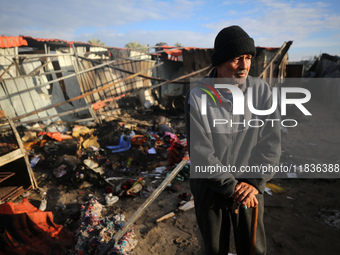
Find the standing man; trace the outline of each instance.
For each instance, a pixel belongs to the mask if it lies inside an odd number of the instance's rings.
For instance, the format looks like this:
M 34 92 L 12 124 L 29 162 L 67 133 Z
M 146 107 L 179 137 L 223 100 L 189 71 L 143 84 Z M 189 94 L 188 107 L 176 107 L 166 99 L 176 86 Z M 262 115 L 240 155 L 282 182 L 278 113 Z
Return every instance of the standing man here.
M 186 99 L 186 120 L 191 166 L 191 174 L 190 187 L 194 196 L 196 217 L 203 240 L 207 255 L 228 254 L 231 224 L 233 228 L 237 255 L 250 254 L 252 208 L 258 207 L 258 214 L 256 244 L 256 254 L 266 254 L 266 242 L 263 222 L 264 204 L 263 195 L 266 182 L 272 178 L 273 173 L 260 171 L 263 166 L 273 166 L 278 165 L 281 151 L 280 124 L 277 110 L 265 111 L 272 108 L 272 96 L 270 86 L 262 80 L 248 75 L 252 58 L 256 52 L 254 41 L 240 26 L 230 26 L 221 30 L 215 38 L 214 49 L 211 59 L 213 68 L 208 77 L 195 82 Z M 249 110 L 250 105 L 263 113 L 270 113 L 265 115 L 255 114 Z M 232 209 L 235 203 L 238 207 L 238 214 L 234 213 Z M 242 98 L 242 104 L 239 103 Z

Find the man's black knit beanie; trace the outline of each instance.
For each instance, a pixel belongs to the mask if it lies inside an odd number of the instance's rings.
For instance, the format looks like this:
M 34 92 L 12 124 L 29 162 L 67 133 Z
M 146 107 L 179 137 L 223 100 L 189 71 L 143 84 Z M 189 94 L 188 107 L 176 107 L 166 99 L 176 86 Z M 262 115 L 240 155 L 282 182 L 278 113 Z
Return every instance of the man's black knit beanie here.
M 211 58 L 212 66 L 217 66 L 226 61 L 245 54 L 250 54 L 254 56 L 256 52 L 254 41 L 241 27 L 234 25 L 235 26 L 230 26 L 223 29 L 219 32 L 215 39 L 214 48 Z

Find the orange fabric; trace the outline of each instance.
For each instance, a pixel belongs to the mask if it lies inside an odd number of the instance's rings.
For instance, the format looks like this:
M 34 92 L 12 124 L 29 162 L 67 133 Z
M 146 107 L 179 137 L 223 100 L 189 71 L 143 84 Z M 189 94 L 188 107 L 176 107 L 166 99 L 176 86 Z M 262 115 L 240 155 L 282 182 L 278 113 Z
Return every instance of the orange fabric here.
M 182 50 L 178 49 L 173 49 L 175 50 L 165 50 L 165 53 L 169 54 L 169 55 L 177 57 L 182 55 Z
M 27 198 L 25 198 L 22 203 L 7 202 L 1 205 L 0 206 L 0 216 L 2 224 L 5 230 L 3 234 L 3 239 L 6 245 L 3 250 L 6 254 L 40 254 L 44 255 L 57 254 L 64 254 L 68 247 L 72 245 L 75 236 L 60 225 L 54 223 L 52 212 L 44 212 L 38 209 L 28 202 Z
M 3 204 L 0 205 L 0 214 L 18 214 L 26 212 L 35 212 L 33 211 L 39 210 L 35 207 L 30 203 L 29 203 L 27 198 L 24 198 L 22 203 L 7 202 Z
M 44 135 L 45 134 L 53 139 L 54 139 L 58 141 L 62 141 L 62 137 L 60 132 L 46 132 L 48 133 L 44 132 L 39 132 L 38 136 Z

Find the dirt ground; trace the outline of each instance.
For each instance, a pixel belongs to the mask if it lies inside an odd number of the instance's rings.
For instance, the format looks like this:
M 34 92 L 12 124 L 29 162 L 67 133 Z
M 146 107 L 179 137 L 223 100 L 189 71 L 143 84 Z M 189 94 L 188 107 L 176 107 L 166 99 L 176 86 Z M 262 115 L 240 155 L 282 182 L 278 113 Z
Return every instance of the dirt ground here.
M 283 179 L 273 179 L 271 182 L 285 189 L 284 193 L 265 194 L 265 214 L 264 219 L 267 238 L 268 254 L 278 255 L 307 254 L 311 255 L 332 254 L 340 254 L 340 230 L 335 227 L 340 227 L 338 214 L 332 226 L 325 221 L 331 221 L 326 217 L 340 212 L 340 179 L 314 179 L 287 178 Z M 174 180 L 171 185 L 177 189 L 167 187 L 136 221 L 134 227 L 138 243 L 132 254 L 192 254 L 201 255 L 205 253 L 193 209 L 177 215 L 161 222 L 156 224 L 157 219 L 170 212 L 175 211 L 180 200 L 179 195 L 183 193 L 190 194 L 189 181 Z M 339 120 L 334 112 L 314 101 L 306 107 L 314 114 L 312 118 L 295 115 L 300 124 L 294 128 L 288 128 L 282 135 L 283 163 L 303 164 L 308 163 L 325 163 L 340 164 L 339 150 L 340 144 Z M 40 189 L 46 193 L 47 201 L 47 211 L 52 211 L 56 222 L 73 232 L 77 229 L 79 217 L 79 208 L 86 200 L 88 194 L 95 194 L 101 203 L 105 204 L 103 189 L 92 185 L 76 189 L 67 183 L 53 179 L 48 173 L 49 169 L 37 166 L 34 170 Z M 105 215 L 125 214 L 125 219 L 129 219 L 163 179 L 145 178 L 147 185 L 138 196 L 121 198 L 118 202 L 106 208 Z M 28 198 L 34 205 L 39 206 L 39 192 L 31 190 Z M 183 128 L 183 119 L 177 115 L 173 127 Z M 74 150 L 76 143 L 70 143 L 69 153 Z M 235 250 L 232 244 L 230 252 L 236 254 Z M 139 117 L 149 119 L 149 115 Z M 61 209 L 62 203 L 67 208 Z

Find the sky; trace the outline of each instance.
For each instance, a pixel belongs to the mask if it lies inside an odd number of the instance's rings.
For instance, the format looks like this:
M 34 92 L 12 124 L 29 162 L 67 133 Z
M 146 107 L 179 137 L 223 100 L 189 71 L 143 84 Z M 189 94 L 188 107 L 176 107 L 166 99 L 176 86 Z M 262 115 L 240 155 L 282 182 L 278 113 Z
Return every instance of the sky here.
M 204 48 L 213 48 L 215 36 L 223 28 L 232 25 L 240 25 L 255 41 L 255 45 L 262 47 L 280 47 L 284 42 L 294 41 L 289 51 L 289 61 L 307 60 L 324 53 L 340 56 L 340 1 L 336 0 L 297 0 L 293 1 L 275 0 L 236 0 L 231 1 L 199 0 L 143 0 L 139 1 L 131 0 L 60 0 L 56 1 L 42 0 L 2 0 L 0 4 L 0 35 L 17 36 L 22 35 L 43 38 L 86 42 L 94 38 L 99 39 L 107 46 L 123 48 L 127 43 L 134 41 L 151 46 L 163 41 L 172 47 L 175 43 L 181 43 L 182 46 Z

